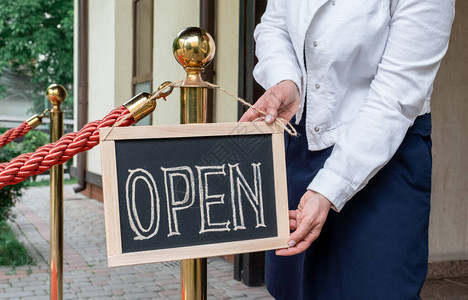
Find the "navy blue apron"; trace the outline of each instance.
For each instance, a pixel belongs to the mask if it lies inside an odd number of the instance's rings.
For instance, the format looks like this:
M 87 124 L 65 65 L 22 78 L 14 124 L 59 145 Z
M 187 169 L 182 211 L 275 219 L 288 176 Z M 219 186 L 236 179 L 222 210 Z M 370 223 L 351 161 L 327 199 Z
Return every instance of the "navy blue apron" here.
M 372 178 L 367 186 L 353 197 L 344 207 L 340 213 L 331 210 L 320 236 L 306 252 L 292 257 L 280 257 L 275 255 L 273 250 L 266 253 L 266 282 L 269 292 L 277 299 L 420 299 L 419 292 L 425 280 L 427 270 L 428 248 L 428 230 L 430 206 L 431 172 L 432 165 L 430 132 L 431 128 L 431 118 L 429 114 L 417 118 L 414 124 L 408 131 L 400 147 L 392 159 Z M 332 148 L 316 151 L 308 151 L 304 122 L 297 126 L 299 137 L 285 136 L 289 205 L 289 209 L 296 209 L 300 200 L 307 187 L 331 153 Z

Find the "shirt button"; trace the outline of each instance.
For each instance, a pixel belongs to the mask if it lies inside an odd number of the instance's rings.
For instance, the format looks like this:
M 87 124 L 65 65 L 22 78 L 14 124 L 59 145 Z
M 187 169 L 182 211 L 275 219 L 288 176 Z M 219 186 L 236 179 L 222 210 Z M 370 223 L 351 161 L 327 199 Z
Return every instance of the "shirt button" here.
M 333 1 L 332 4 L 334 7 L 336 5 L 336 1 Z
M 319 84 L 315 84 L 315 88 L 318 89 L 320 89 L 320 85 Z
M 317 134 L 320 130 L 320 128 L 319 127 L 315 127 L 314 130 Z
M 318 44 L 315 40 L 313 43 L 313 47 L 317 47 L 318 45 Z

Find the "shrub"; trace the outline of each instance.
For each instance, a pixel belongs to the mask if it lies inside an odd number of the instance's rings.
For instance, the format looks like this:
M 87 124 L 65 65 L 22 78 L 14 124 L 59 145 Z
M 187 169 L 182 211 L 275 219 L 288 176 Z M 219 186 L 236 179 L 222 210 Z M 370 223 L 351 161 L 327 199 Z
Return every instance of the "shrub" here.
M 0 221 L 10 219 L 12 219 L 11 209 L 19 199 L 21 196 L 23 190 L 27 185 L 24 181 L 15 185 L 6 186 L 0 189 Z M 11 142 L 11 143 L 7 145 L 0 149 L 0 163 L 6 162 L 10 161 L 21 153 L 19 145 L 15 142 Z M 0 128 L 0 135 L 6 130 Z
M 19 145 L 20 150 L 22 154 L 23 153 L 33 152 L 38 148 L 48 143 L 49 143 L 49 135 L 40 131 L 30 131 L 24 136 L 23 140 Z
M 0 266 L 10 266 L 14 267 L 22 265 L 29 265 L 34 263 L 30 256 L 28 254 L 24 247 L 16 238 L 13 231 L 11 230 L 6 221 L 0 219 Z

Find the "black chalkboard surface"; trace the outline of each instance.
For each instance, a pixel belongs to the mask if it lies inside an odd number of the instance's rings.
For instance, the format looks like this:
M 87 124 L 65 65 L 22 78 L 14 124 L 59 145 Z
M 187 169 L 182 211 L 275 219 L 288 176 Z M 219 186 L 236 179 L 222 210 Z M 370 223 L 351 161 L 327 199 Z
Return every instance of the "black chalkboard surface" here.
M 288 225 L 283 136 L 281 128 L 263 123 L 223 123 L 121 128 L 108 129 L 101 132 L 101 138 L 107 138 L 101 144 L 106 224 L 109 266 L 123 265 L 248 252 L 285 247 L 289 231 Z

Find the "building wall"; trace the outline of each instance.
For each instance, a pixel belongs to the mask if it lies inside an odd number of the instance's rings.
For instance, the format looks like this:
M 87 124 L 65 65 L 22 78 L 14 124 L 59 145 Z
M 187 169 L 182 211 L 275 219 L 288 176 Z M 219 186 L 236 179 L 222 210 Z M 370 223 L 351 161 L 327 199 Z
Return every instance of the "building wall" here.
M 114 61 L 115 66 L 114 81 L 114 101 L 113 106 L 117 107 L 123 104 L 133 96 L 132 91 L 132 83 L 131 85 L 133 68 L 133 44 L 132 40 L 133 36 L 133 18 L 132 14 L 133 6 L 133 0 L 120 0 L 115 2 L 115 28 L 113 32 L 115 36 Z
M 132 0 L 122 0 L 118 1 L 108 0 L 89 1 L 89 29 L 89 59 L 88 63 L 89 73 L 88 77 L 89 86 L 88 97 L 89 101 L 88 110 L 88 121 L 102 119 L 108 112 L 124 103 L 131 98 L 132 60 Z M 100 153 L 100 147 L 98 146 L 87 152 L 87 171 L 97 174 L 101 174 Z
M 468 151 L 468 120 L 466 116 L 468 112 L 468 17 L 468 1 L 456 1 L 456 16 L 452 31 L 449 49 L 438 74 L 434 88 L 434 92 L 432 100 L 433 140 L 433 179 L 432 208 L 430 226 L 430 261 L 439 261 L 468 259 L 468 161 L 467 157 Z
M 186 75 L 183 69 L 175 60 L 172 53 L 172 43 L 179 31 L 188 26 L 199 26 L 199 1 L 192 1 L 188 0 L 178 1 L 163 0 L 154 2 L 154 42 L 153 73 L 154 89 L 161 83 L 167 80 L 176 81 L 184 79 Z M 238 82 L 238 47 L 239 25 L 239 0 L 216 1 L 216 30 L 215 34 L 216 52 L 214 62 L 216 75 L 214 79 L 215 83 L 236 94 Z M 153 124 L 178 124 L 180 120 L 180 91 L 176 88 L 166 102 L 160 100 L 153 115 Z M 237 121 L 237 101 L 217 90 L 215 94 L 213 117 L 215 122 L 232 122 Z
M 187 0 L 180 0 L 176 1 L 170 0 L 159 0 L 154 2 L 154 13 L 153 68 L 153 85 L 155 90 L 162 82 L 169 80 L 175 82 L 185 78 L 186 73 L 173 56 L 172 47 L 173 40 L 183 28 L 191 26 L 199 26 L 199 1 Z M 153 114 L 153 124 L 157 125 L 166 124 L 180 124 L 180 93 L 179 89 L 174 89 L 174 92 L 164 101 L 158 100 L 157 106 Z
M 115 36 L 114 32 L 116 27 L 115 10 L 117 1 L 109 0 L 102 0 L 98 1 L 89 1 L 88 17 L 89 21 L 88 29 L 89 37 L 88 84 L 88 104 L 88 121 L 99 120 L 115 107 L 114 103 L 115 93 L 114 87 L 115 85 Z M 100 147 L 98 146 L 87 152 L 87 171 L 94 173 L 101 174 L 100 159 Z
M 239 38 L 239 0 L 232 0 L 228 1 L 218 1 L 216 9 L 216 42 L 215 75 L 215 80 L 216 84 L 224 88 L 233 94 L 237 95 L 238 85 L 238 72 Z M 218 90 L 216 90 L 214 98 L 214 122 L 237 122 L 237 112 L 238 102 L 233 98 Z
M 30 81 L 30 78 L 26 76 L 18 74 L 7 69 L 4 69 L 1 77 L 0 78 L 0 85 L 4 85 L 7 87 L 3 98 L 0 98 L 0 127 L 7 128 L 15 128 L 30 117 L 32 116 L 33 104 L 32 97 L 35 97 L 33 90 L 37 87 Z
M 122 104 L 132 97 L 132 37 L 133 31 L 132 0 L 113 1 L 109 0 L 89 1 L 89 96 L 88 121 L 102 118 L 110 110 Z M 178 1 L 160 0 L 154 2 L 153 59 L 153 91 L 161 83 L 168 80 L 177 81 L 185 78 L 186 74 L 182 67 L 174 59 L 172 51 L 172 43 L 179 31 L 188 26 L 199 26 L 199 1 L 184 0 Z M 217 48 L 215 67 L 216 73 L 215 82 L 235 94 L 237 92 L 238 56 L 239 0 L 217 2 L 216 41 Z M 158 100 L 157 107 L 153 114 L 153 124 L 178 124 L 180 120 L 180 90 L 176 88 L 167 101 Z M 214 118 L 215 122 L 237 121 L 237 101 L 218 91 L 215 94 Z M 97 147 L 87 153 L 87 171 L 97 174 L 101 174 L 100 158 L 100 149 Z

